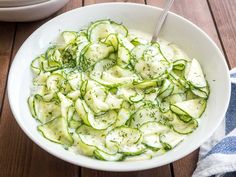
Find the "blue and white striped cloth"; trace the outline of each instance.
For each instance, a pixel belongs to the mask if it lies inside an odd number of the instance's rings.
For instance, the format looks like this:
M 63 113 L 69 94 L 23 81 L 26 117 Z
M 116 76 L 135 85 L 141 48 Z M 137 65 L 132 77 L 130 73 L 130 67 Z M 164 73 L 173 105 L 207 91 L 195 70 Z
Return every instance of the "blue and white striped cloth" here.
M 231 97 L 230 102 L 224 121 L 218 129 L 211 138 L 200 147 L 199 158 L 198 162 L 197 167 L 192 176 L 193 177 L 236 177 L 236 67 L 230 71 L 231 81 Z

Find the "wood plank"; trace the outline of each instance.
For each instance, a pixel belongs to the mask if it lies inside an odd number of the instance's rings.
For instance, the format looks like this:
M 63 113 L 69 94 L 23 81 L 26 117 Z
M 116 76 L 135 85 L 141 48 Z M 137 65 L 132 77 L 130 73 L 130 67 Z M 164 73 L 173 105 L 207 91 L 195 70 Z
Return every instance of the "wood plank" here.
M 84 5 L 89 5 L 99 3 L 115 2 L 126 2 L 139 3 L 144 4 L 145 2 L 145 0 L 84 0 Z
M 173 176 L 171 174 L 170 165 L 166 165 L 158 168 L 147 170 L 135 172 L 122 172 L 124 173 L 118 172 L 109 172 L 93 170 L 85 168 L 81 168 L 81 177 L 91 177 L 89 176 L 98 177 L 137 177 L 147 176 L 150 177 L 169 177 Z M 95 4 L 93 3 L 110 2 L 117 2 L 120 0 L 116 1 L 108 0 L 103 1 L 99 0 L 85 0 L 84 3 L 86 5 Z M 130 2 L 140 3 L 144 4 L 146 2 L 143 0 L 130 0 L 132 1 L 127 1 Z M 127 2 L 126 0 L 125 2 Z
M 235 59 L 236 53 L 236 5 L 236 1 L 234 0 L 223 0 L 225 1 L 219 0 L 209 0 L 209 3 L 218 31 L 220 37 L 223 45 L 224 50 L 228 60 L 231 67 L 236 67 L 236 57 Z
M 157 168 L 148 170 L 133 172 L 109 172 L 93 170 L 85 168 L 81 168 L 81 177 L 171 177 L 170 166 L 168 165 Z
M 18 177 L 22 176 L 27 177 L 50 177 L 54 176 L 61 177 L 67 176 L 76 177 L 80 174 L 79 167 L 60 160 L 41 149 L 30 140 L 23 132 L 17 124 L 10 110 L 7 96 L 5 96 L 3 107 L 3 110 L 1 115 L 0 134 L 1 139 L 0 146 L 0 176 L 14 177 Z M 69 4 L 57 13 L 51 17 L 47 19 L 35 22 L 21 23 L 17 23 L 17 28 L 14 46 L 13 52 L 13 56 L 27 37 L 37 28 L 42 24 L 54 16 L 61 13 L 74 8 L 78 7 L 82 5 L 82 1 L 75 0 L 71 0 Z
M 188 19 L 197 25 L 201 28 L 215 41 L 217 45 L 221 48 L 221 45 L 218 37 L 210 11 L 206 0 L 203 0 L 191 1 L 191 6 L 189 0 L 175 0 L 175 1 L 171 10 L 172 11 Z M 174 174 L 175 177 L 190 177 L 196 167 L 196 165 L 198 157 L 198 150 L 197 150 L 185 157 L 173 163 L 172 166 Z M 156 6 L 160 7 L 162 6 L 164 1 L 162 0 L 147 0 L 147 4 Z
M 12 49 L 15 31 L 15 23 L 9 23 L 1 22 L 0 25 L 0 81 L 1 79 L 0 86 L 0 111 L 1 113 L 3 101 L 6 85 L 7 75 L 9 67 Z

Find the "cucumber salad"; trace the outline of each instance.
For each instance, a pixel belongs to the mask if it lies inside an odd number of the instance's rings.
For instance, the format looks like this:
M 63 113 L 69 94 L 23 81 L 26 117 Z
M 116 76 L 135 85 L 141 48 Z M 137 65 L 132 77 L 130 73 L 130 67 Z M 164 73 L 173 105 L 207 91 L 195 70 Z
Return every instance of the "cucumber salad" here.
M 31 68 L 34 74 L 32 91 L 28 99 L 29 108 L 33 117 L 39 122 L 37 129 L 45 138 L 53 142 L 61 144 L 65 149 L 101 160 L 111 161 L 132 160 L 149 159 L 156 155 L 160 155 L 174 148 L 198 127 L 198 122 L 206 107 L 209 94 L 209 87 L 198 60 L 189 58 L 182 50 L 172 43 L 160 39 L 154 43 L 135 32 L 130 31 L 123 25 L 110 20 L 100 20 L 89 24 L 87 28 L 79 31 L 63 31 L 60 37 L 64 41 L 56 43 L 44 53 L 32 61 Z

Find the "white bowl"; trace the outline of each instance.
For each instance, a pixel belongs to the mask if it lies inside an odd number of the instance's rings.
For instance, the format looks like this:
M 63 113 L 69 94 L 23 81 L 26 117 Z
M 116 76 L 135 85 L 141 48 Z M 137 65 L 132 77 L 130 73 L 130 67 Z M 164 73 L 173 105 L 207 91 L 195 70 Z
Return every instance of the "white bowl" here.
M 24 6 L 8 7 L 0 7 L 0 21 L 20 22 L 24 22 L 29 21 L 39 20 L 47 17 L 54 13 L 63 7 L 69 0 L 49 0 L 43 2 Z
M 108 18 L 119 22 L 123 22 L 128 28 L 141 30 L 148 33 L 152 33 L 156 19 L 160 12 L 160 9 L 154 7 L 129 3 L 109 3 L 93 5 L 73 10 L 63 14 L 51 20 L 43 25 L 32 34 L 24 43 L 19 50 L 15 58 L 11 67 L 8 82 L 8 92 L 11 109 L 18 123 L 23 130 L 34 142 L 47 151 L 57 157 L 74 164 L 95 169 L 111 171 L 132 171 L 153 168 L 167 164 L 182 158 L 196 149 L 206 140 L 211 136 L 221 122 L 228 106 L 230 95 L 230 88 L 229 72 L 224 58 L 221 52 L 214 42 L 198 27 L 189 21 L 173 13 L 169 14 L 161 33 L 161 37 L 176 44 L 186 51 L 189 56 L 197 58 L 200 62 L 204 70 L 211 89 L 211 93 L 208 102 L 207 108 L 203 116 L 198 129 L 188 137 L 185 141 L 175 148 L 162 156 L 155 157 L 150 160 L 126 162 L 109 162 L 96 160 L 79 154 L 77 155 L 69 151 L 64 150 L 60 145 L 51 142 L 42 137 L 36 129 L 36 121 L 32 118 L 27 105 L 27 98 L 30 94 L 30 90 L 32 79 L 32 74 L 30 68 L 31 61 L 37 56 L 44 52 L 48 47 L 50 42 L 56 39 L 62 30 L 78 30 L 95 20 Z

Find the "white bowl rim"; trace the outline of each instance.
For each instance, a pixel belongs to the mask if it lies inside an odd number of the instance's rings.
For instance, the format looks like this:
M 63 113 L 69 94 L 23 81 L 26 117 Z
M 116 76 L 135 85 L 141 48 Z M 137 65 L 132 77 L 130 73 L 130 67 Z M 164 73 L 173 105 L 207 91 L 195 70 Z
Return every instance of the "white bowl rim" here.
M 53 3 L 57 1 L 61 1 L 59 0 L 45 0 L 45 1 L 33 4 L 31 4 L 20 6 L 14 6 L 4 7 L 0 7 L 0 11 L 4 11 L 17 10 L 22 10 L 32 8 L 39 6 L 46 5 Z
M 9 73 L 8 82 L 8 97 L 10 106 L 14 117 L 17 122 L 26 135 L 35 143 L 44 150 L 58 158 L 73 164 L 88 168 L 99 170 L 110 171 L 118 171 L 122 172 L 129 171 L 136 171 L 149 169 L 161 166 L 154 163 L 143 163 L 149 160 L 142 161 L 138 161 L 130 162 L 128 163 L 130 164 L 122 165 L 123 162 L 119 162 L 107 163 L 103 161 L 99 162 L 102 165 L 93 166 L 98 162 L 91 158 L 88 161 L 92 163 L 83 162 L 82 159 L 79 163 L 52 150 L 36 139 L 24 125 L 20 119 L 21 115 L 17 115 L 15 110 L 13 106 L 13 98 L 11 94 L 9 94 L 14 88 L 14 84 L 12 83 L 14 79 L 13 71 L 17 68 L 16 62 L 15 58 L 18 58 L 18 54 L 22 47 L 27 41 L 31 39 L 33 32 L 25 41 L 19 49 L 13 60 Z M 162 166 L 173 162 L 180 159 L 189 154 L 195 150 L 211 136 L 219 126 L 223 119 L 225 115 L 230 99 L 231 87 L 229 70 L 227 68 L 228 91 L 226 94 L 226 103 L 222 109 L 223 110 L 219 116 L 220 118 L 215 127 L 203 138 L 198 141 L 194 147 L 182 154 L 177 154 L 173 159 L 169 160 L 162 164 Z M 79 9 L 91 8 L 95 6 L 109 6 L 117 4 L 119 5 L 140 6 L 146 7 L 157 10 L 161 10 L 161 8 L 143 4 L 130 3 L 118 2 L 112 2 L 110 3 L 103 3 L 90 5 L 78 8 L 72 10 L 62 14 L 50 20 L 37 29 L 35 32 L 39 30 L 39 28 L 43 27 L 51 23 L 56 19 L 61 17 L 66 14 L 71 13 Z M 221 51 L 213 40 L 201 29 L 196 25 L 190 21 L 179 15 L 172 12 L 169 13 L 193 26 L 194 27 L 207 38 L 217 51 L 219 55 L 224 59 L 223 62 L 224 66 L 223 67 L 228 68 L 225 58 Z M 83 154 L 78 156 L 84 156 Z

